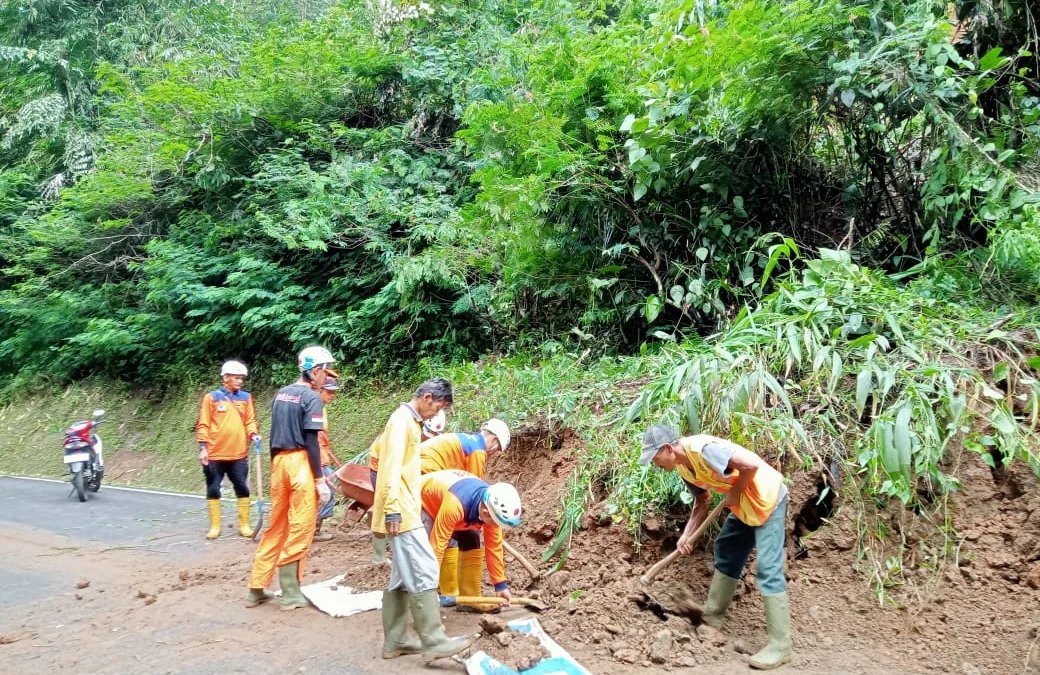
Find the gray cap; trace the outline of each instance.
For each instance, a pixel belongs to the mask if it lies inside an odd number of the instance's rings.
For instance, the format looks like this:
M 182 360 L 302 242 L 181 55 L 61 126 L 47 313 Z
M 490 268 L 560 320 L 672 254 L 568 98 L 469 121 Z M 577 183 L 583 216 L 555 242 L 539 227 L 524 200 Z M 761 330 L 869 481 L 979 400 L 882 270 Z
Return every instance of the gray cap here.
M 323 390 L 332 391 L 339 391 L 338 381 L 336 377 L 330 377 L 327 377 L 322 387 Z
M 639 464 L 644 465 L 649 464 L 660 450 L 665 444 L 675 444 L 679 442 L 680 437 L 677 431 L 669 425 L 665 424 L 656 424 L 647 429 L 643 436 L 641 454 L 638 461 Z

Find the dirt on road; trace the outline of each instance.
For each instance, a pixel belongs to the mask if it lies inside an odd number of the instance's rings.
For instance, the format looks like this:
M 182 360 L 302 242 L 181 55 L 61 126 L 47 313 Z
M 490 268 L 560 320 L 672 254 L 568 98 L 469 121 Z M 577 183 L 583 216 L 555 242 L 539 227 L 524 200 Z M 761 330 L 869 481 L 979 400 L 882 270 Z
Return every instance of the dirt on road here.
M 974 454 L 953 457 L 963 488 L 949 498 L 954 520 L 945 529 L 893 504 L 873 505 L 865 512 L 837 499 L 824 517 L 814 510 L 820 495 L 815 477 L 798 474 L 790 491 L 788 569 L 795 649 L 794 661 L 778 673 L 1040 673 L 1040 487 L 1020 462 L 1005 471 L 992 471 Z M 86 666 L 94 673 L 344 673 L 427 673 L 415 656 L 386 662 L 379 658 L 381 631 L 378 611 L 335 620 L 312 609 L 281 613 L 275 604 L 249 610 L 242 603 L 255 544 L 227 532 L 219 541 L 206 543 L 200 514 L 198 550 L 185 558 L 126 549 L 100 551 L 64 537 L 0 526 L 0 565 L 29 577 L 67 580 L 67 585 L 32 601 L 6 605 L 0 621 L 0 672 L 45 672 Z M 747 657 L 765 643 L 764 615 L 751 561 L 722 631 L 638 603 L 638 575 L 672 548 L 686 514 L 667 514 L 646 521 L 640 550 L 605 511 L 606 493 L 590 494 L 588 508 L 562 572 L 533 582 L 518 564 L 506 558 L 515 591 L 539 596 L 549 607 L 539 618 L 546 630 L 593 673 L 745 673 Z M 509 456 L 493 460 L 489 477 L 516 483 L 525 501 L 525 523 L 507 539 L 531 560 L 537 561 L 557 530 L 562 488 L 581 448 L 577 438 L 562 433 L 519 435 Z M 346 574 L 346 583 L 364 589 L 384 589 L 388 570 L 371 567 L 367 530 L 347 519 L 337 527 L 334 541 L 314 545 L 307 569 L 307 582 Z M 682 587 L 694 599 L 704 598 L 711 573 L 710 540 L 664 572 L 652 586 L 656 598 Z M 880 528 L 918 552 L 904 565 L 871 534 Z M 452 634 L 477 632 L 479 616 L 445 610 L 445 623 Z M 881 598 L 869 574 L 871 556 L 890 564 L 889 584 Z M 524 609 L 509 608 L 495 619 L 530 616 Z M 460 665 L 441 661 L 433 671 L 462 672 Z M 857 560 L 866 537 L 868 559 Z

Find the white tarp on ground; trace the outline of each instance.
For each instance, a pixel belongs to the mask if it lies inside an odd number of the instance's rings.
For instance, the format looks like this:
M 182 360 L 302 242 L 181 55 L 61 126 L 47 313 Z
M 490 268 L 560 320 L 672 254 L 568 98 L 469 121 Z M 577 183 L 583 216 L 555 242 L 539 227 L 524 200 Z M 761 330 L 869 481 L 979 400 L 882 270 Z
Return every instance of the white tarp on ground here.
M 382 591 L 356 592 L 350 587 L 338 585 L 347 576 L 342 574 L 331 579 L 307 585 L 301 587 L 301 591 L 318 609 L 331 616 L 336 618 L 349 616 L 366 611 L 381 609 Z M 280 589 L 274 595 L 281 595 Z
M 523 675 L 592 675 L 589 671 L 578 664 L 573 657 L 548 636 L 541 627 L 537 619 L 530 618 L 511 621 L 506 625 L 513 631 L 534 635 L 550 654 L 550 658 L 545 659 L 532 668 L 522 671 Z M 466 671 L 468 675 L 517 675 L 517 671 L 503 665 L 480 650 L 465 660 Z

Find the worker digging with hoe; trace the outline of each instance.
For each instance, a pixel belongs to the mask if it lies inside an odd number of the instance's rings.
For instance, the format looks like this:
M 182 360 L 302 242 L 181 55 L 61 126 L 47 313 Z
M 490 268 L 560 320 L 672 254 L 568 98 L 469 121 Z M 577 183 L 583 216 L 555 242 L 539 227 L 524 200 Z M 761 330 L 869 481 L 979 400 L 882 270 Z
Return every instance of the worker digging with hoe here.
M 420 442 L 422 423 L 451 405 L 453 396 L 451 384 L 442 378 L 435 378 L 420 385 L 409 402 L 401 404 L 389 418 L 383 432 L 374 445 L 378 462 L 371 527 L 374 533 L 386 533 L 393 556 L 388 590 L 383 593 L 382 618 L 384 633 L 382 658 L 389 659 L 406 654 L 421 653 L 424 662 L 451 657 L 470 647 L 473 641 L 468 638 L 448 638 L 441 623 L 438 595 L 438 562 L 422 522 Z M 407 634 L 409 610 L 419 635 L 418 642 Z
M 269 527 L 264 533 L 256 552 L 250 579 L 246 606 L 253 607 L 269 600 L 272 596 L 264 590 L 270 585 L 277 567 L 282 596 L 281 604 L 283 611 L 309 606 L 310 602 L 302 593 L 299 586 L 316 525 L 317 507 L 331 501 L 331 492 L 322 475 L 318 433 L 324 429 L 324 405 L 315 390 L 326 382 L 328 368 L 335 360 L 325 348 L 315 346 L 303 349 L 298 356 L 299 380 L 278 391 L 272 405 L 270 494 L 272 502 Z
M 419 446 L 423 474 L 453 469 L 466 471 L 481 480 L 485 480 L 487 460 L 499 452 L 507 449 L 510 443 L 510 432 L 507 424 L 499 419 L 493 418 L 486 421 L 478 433 L 446 433 L 425 441 Z M 440 561 L 440 593 L 442 606 L 453 606 L 457 595 L 475 595 L 469 592 L 460 592 L 460 584 L 479 595 L 483 564 L 483 552 L 481 548 L 479 532 L 468 532 L 464 535 L 467 545 L 461 546 L 457 538 L 452 538 L 443 556 L 438 553 Z
M 339 373 L 331 369 L 327 369 L 325 382 L 316 390 L 323 403 L 325 412 L 324 421 L 324 428 L 318 434 L 323 479 L 330 489 L 333 489 L 329 478 L 335 473 L 331 463 L 341 464 L 332 451 L 330 439 L 328 433 L 328 408 L 339 388 L 338 383 Z M 313 542 L 323 542 L 331 540 L 334 535 L 329 532 L 322 532 L 323 521 L 333 516 L 335 499 L 330 499 L 318 509 L 316 529 Z
M 446 424 L 446 414 L 442 409 L 432 418 L 422 422 L 422 441 L 424 442 L 442 434 Z M 373 550 L 373 556 L 371 561 L 373 565 L 389 565 L 387 554 L 387 540 L 385 534 L 377 532 L 373 529 L 371 535 L 371 543 Z M 368 449 L 368 463 L 372 485 L 375 486 L 377 482 L 379 461 L 379 436 Z
M 459 595 L 473 597 L 481 596 L 481 582 L 485 559 L 496 596 L 504 598 L 507 606 L 511 599 L 503 555 L 503 529 L 512 529 L 520 524 L 522 510 L 520 497 L 515 487 L 507 483 L 488 484 L 470 473 L 458 470 L 445 470 L 426 474 L 422 481 L 422 519 L 430 538 L 430 542 L 441 568 L 441 578 L 444 583 L 444 564 L 451 540 L 455 539 L 463 557 L 463 567 L 457 581 Z M 483 608 L 458 604 L 460 611 L 484 611 Z M 481 547 L 481 531 L 484 536 L 485 549 Z M 447 594 L 442 584 L 441 595 Z M 453 600 L 441 604 L 453 604 Z M 447 579 L 448 584 L 455 579 Z
M 690 538 L 709 513 L 710 491 L 725 494 L 724 504 L 730 511 L 714 544 L 714 573 L 704 611 L 704 621 L 715 628 L 720 626 L 738 585 L 740 576 L 752 549 L 757 549 L 756 579 L 764 600 L 768 638 L 766 646 L 750 658 L 749 665 L 757 669 L 773 669 L 789 661 L 792 654 L 790 612 L 783 567 L 787 489 L 782 475 L 756 454 L 732 442 L 709 435 L 698 435 L 682 438 L 673 427 L 656 423 L 644 433 L 639 463 L 645 465 L 651 463 L 666 471 L 677 470 L 695 498 L 694 508 L 676 547 L 683 556 L 693 552 Z
M 247 367 L 239 361 L 226 361 L 221 368 L 222 386 L 203 395 L 196 427 L 196 435 L 199 451 L 199 461 L 202 467 L 207 487 L 206 495 L 210 527 L 205 539 L 217 539 L 221 532 L 221 485 L 225 474 L 232 483 L 237 499 L 237 512 L 239 532 L 242 537 L 252 537 L 254 533 L 249 523 L 250 493 L 248 482 L 249 472 L 248 450 L 250 441 L 260 441 L 253 397 L 242 388 L 248 373 Z

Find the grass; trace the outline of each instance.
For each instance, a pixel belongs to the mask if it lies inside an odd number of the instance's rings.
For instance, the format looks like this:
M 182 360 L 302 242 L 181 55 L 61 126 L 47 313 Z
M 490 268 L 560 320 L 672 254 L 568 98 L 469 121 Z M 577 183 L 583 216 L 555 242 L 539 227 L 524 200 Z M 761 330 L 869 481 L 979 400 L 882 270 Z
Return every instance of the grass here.
M 197 391 L 182 390 L 169 392 L 160 399 L 146 391 L 133 391 L 118 383 L 90 383 L 70 386 L 59 394 L 37 394 L 7 405 L 0 412 L 0 472 L 27 476 L 61 478 L 67 474 L 61 458 L 62 431 L 74 421 L 88 419 L 93 408 L 105 408 L 107 422 L 98 430 L 104 442 L 106 462 L 106 483 L 201 494 L 205 484 L 198 465 L 194 431 L 201 396 L 207 388 Z M 406 396 L 405 389 L 368 383 L 340 391 L 329 410 L 330 428 L 334 451 L 341 460 L 366 448 L 381 428 L 399 400 Z M 270 405 L 275 389 L 254 391 L 262 434 L 267 437 L 270 427 Z

